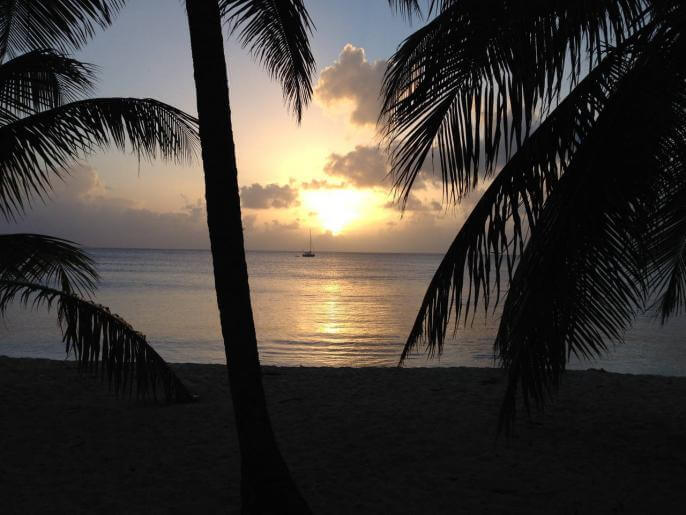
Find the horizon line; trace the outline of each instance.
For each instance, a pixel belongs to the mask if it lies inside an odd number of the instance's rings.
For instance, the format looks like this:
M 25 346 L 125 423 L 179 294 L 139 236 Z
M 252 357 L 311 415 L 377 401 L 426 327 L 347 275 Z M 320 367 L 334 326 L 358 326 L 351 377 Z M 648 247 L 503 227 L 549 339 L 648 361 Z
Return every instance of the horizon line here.
M 365 251 L 351 250 L 347 251 L 341 250 L 319 250 L 316 252 L 326 253 L 349 254 L 396 254 L 401 255 L 405 254 L 416 255 L 444 255 L 446 252 L 428 251 Z M 122 250 L 145 251 L 202 251 L 211 252 L 210 248 L 166 248 L 144 247 L 104 247 L 81 245 L 86 250 Z M 262 252 L 285 253 L 299 253 L 304 250 L 299 249 L 245 249 L 246 252 Z

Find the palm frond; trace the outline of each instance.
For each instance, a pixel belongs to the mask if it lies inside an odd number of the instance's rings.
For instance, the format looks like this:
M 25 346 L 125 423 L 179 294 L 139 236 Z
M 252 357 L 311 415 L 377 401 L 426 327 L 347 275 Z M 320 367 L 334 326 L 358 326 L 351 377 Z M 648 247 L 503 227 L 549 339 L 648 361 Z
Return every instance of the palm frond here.
M 197 120 L 177 109 L 152 99 L 114 98 L 104 98 L 74 102 L 15 121 L 0 128 L 0 212 L 8 219 L 25 209 L 25 204 L 33 196 L 42 197 L 50 188 L 50 178 L 63 175 L 74 160 L 95 150 L 113 145 L 123 151 L 128 143 L 136 155 L 153 158 L 159 155 L 166 159 L 189 160 L 194 156 L 197 143 Z
M 271 76 L 281 83 L 285 101 L 300 123 L 303 110 L 312 98 L 312 82 L 316 70 L 315 61 L 310 48 L 309 35 L 313 29 L 313 24 L 302 0 L 220 0 L 220 8 L 230 27 L 232 32 L 240 29 L 239 37 L 243 46 L 249 49 L 253 56 L 263 64 Z
M 88 294 L 94 291 L 96 282 L 98 277 L 92 259 L 80 248 L 71 242 L 54 237 L 36 234 L 1 234 L 0 239 L 0 280 L 11 281 L 18 281 L 50 285 L 64 292 L 72 292 L 80 294 Z
M 118 394 L 135 395 L 140 398 L 151 396 L 156 399 L 159 391 L 167 402 L 188 402 L 194 399 L 184 385 L 154 349 L 148 344 L 144 335 L 134 330 L 127 322 L 104 307 L 80 298 L 76 295 L 35 283 L 0 279 L 0 314 L 4 313 L 11 302 L 17 299 L 25 305 L 53 307 L 57 303 L 59 319 L 67 354 L 73 352 L 82 370 L 94 371 L 107 379 L 110 386 Z
M 7 123 L 17 116 L 32 114 L 59 106 L 86 96 L 93 91 L 94 72 L 93 67 L 51 50 L 36 50 L 19 56 L 0 65 L 0 120 Z
M 510 279 L 518 256 L 526 240 L 526 231 L 535 227 L 545 202 L 582 143 L 593 128 L 599 115 L 605 108 L 621 80 L 632 67 L 633 53 L 629 44 L 609 53 L 603 60 L 552 112 L 532 134 L 493 180 L 467 218 L 443 259 L 428 288 L 400 359 L 400 365 L 419 344 L 424 344 L 430 356 L 442 352 L 450 318 L 454 317 L 456 331 L 462 317 L 466 324 L 470 313 L 475 313 L 480 302 L 487 313 L 493 292 L 497 306 L 501 293 L 501 271 L 505 263 Z
M 384 80 L 382 95 L 384 102 L 380 119 L 389 148 L 396 190 L 406 198 L 418 173 L 429 155 L 437 152 L 447 196 L 456 201 L 476 186 L 480 165 L 489 173 L 493 171 L 503 149 L 506 156 L 519 147 L 530 131 L 536 117 L 545 115 L 569 81 L 573 85 L 600 61 L 607 45 L 620 44 L 651 19 L 648 0 L 605 0 L 594 2 L 579 2 L 575 0 L 520 2 L 496 0 L 465 0 L 458 2 L 445 2 L 437 16 L 405 40 L 390 60 Z
M 414 15 L 420 16 L 424 14 L 428 17 L 435 13 L 444 11 L 450 7 L 459 0 L 388 0 L 390 7 L 401 14 L 410 18 Z M 425 4 L 426 10 L 422 9 L 422 4 Z
M 409 20 L 411 20 L 415 16 L 421 17 L 423 14 L 422 8 L 419 0 L 388 0 L 389 6 L 394 10 L 398 12 Z M 435 0 L 430 0 L 432 6 Z
M 501 364 L 508 370 L 508 386 L 501 414 L 501 426 L 508 430 L 515 416 L 517 392 L 521 391 L 526 408 L 532 403 L 540 407 L 556 389 L 570 355 L 588 359 L 605 351 L 609 342 L 621 342 L 625 331 L 644 308 L 648 290 L 647 271 L 650 267 L 649 242 L 646 237 L 664 199 L 664 185 L 675 168 L 684 170 L 683 149 L 686 145 L 686 43 L 678 31 L 665 29 L 643 49 L 640 63 L 626 76 L 590 134 L 583 142 L 558 185 L 547 201 L 511 282 L 495 344 Z
M 671 142 L 675 147 L 671 153 L 672 161 L 663 163 L 664 170 L 664 181 L 657 186 L 658 208 L 650 224 L 650 229 L 647 236 L 649 258 L 649 279 L 651 298 L 656 299 L 651 307 L 656 310 L 663 324 L 671 317 L 682 313 L 686 305 L 686 146 L 678 146 L 686 137 L 683 133 Z M 684 131 L 686 127 L 682 126 L 679 130 Z
M 686 305 L 686 192 L 682 190 L 674 200 L 678 199 L 678 204 L 669 206 L 669 215 L 662 218 L 663 224 L 655 230 L 659 235 L 652 240 L 653 246 L 652 250 L 655 257 L 653 265 L 653 290 L 658 297 L 655 306 L 663 323 L 673 316 L 681 313 Z M 681 174 L 686 175 L 686 170 L 682 170 Z
M 97 27 L 103 28 L 109 26 L 121 7 L 125 4 L 125 0 L 0 0 L 0 60 L 8 55 L 16 55 L 21 52 L 47 48 L 53 48 L 62 51 L 67 51 L 79 48 L 94 35 Z

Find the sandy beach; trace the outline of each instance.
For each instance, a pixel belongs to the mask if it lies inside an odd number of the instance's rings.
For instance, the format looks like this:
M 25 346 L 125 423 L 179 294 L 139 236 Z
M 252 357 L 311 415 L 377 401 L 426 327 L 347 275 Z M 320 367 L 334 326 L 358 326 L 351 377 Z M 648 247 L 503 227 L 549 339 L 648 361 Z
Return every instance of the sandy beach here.
M 686 502 L 686 378 L 620 375 L 600 371 L 568 372 L 557 402 L 544 413 L 519 423 L 515 438 L 495 440 L 495 424 L 504 381 L 499 370 L 466 368 L 424 369 L 265 368 L 265 383 L 276 433 L 292 472 L 316 514 L 383 513 L 538 513 L 542 514 L 635 513 L 681 513 Z M 239 460 L 224 367 L 212 365 L 173 365 L 179 375 L 201 399 L 192 405 L 159 406 L 114 397 L 98 380 L 76 373 L 73 362 L 0 358 L 0 485 L 3 513 L 237 513 L 239 501 Z

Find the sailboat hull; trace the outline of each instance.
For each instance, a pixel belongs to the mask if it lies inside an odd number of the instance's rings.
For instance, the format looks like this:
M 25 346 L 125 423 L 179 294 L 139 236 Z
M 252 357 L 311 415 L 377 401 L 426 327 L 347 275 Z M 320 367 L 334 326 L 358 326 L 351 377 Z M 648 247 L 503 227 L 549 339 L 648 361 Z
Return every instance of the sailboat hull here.
M 315 257 L 315 255 L 312 250 L 312 238 L 311 231 L 310 229 L 310 233 L 309 242 L 310 240 L 309 250 L 305 252 L 303 252 L 302 256 L 305 257 Z

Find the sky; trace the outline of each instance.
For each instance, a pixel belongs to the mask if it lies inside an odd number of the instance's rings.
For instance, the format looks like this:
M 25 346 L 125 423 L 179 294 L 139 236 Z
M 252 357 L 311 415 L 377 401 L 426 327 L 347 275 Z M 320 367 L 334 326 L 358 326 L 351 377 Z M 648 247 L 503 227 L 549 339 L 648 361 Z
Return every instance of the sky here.
M 315 250 L 378 252 L 445 252 L 471 205 L 469 199 L 459 207 L 443 205 L 438 177 L 427 167 L 413 191 L 404 213 L 400 210 L 389 180 L 387 159 L 378 133 L 379 91 L 387 60 L 404 38 L 417 28 L 389 9 L 387 0 L 308 0 L 306 4 L 317 29 L 310 40 L 317 65 L 314 97 L 299 126 L 284 106 L 280 87 L 225 30 L 225 41 L 246 246 L 249 250 L 300 250 L 307 247 L 310 229 Z M 44 204 L 38 203 L 17 224 L 0 223 L 0 232 L 36 232 L 66 238 L 89 247 L 177 248 L 208 248 L 201 161 L 199 156 L 190 164 L 178 165 L 161 161 L 140 163 L 129 153 L 102 150 L 75 164 L 64 181 L 55 183 L 55 191 Z M 190 45 L 183 3 L 179 0 L 130 0 L 111 28 L 101 32 L 75 56 L 79 59 L 99 66 L 96 96 L 152 97 L 196 115 Z

